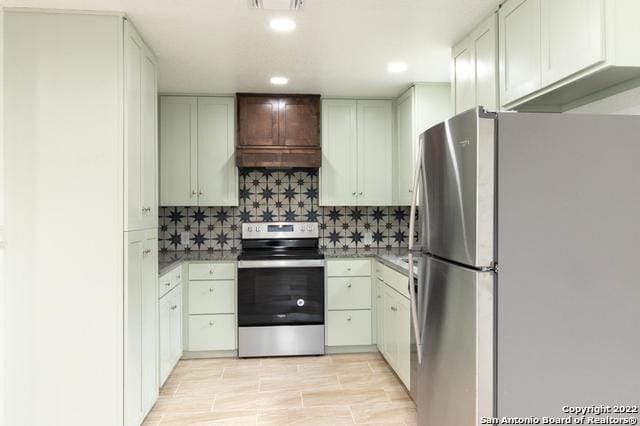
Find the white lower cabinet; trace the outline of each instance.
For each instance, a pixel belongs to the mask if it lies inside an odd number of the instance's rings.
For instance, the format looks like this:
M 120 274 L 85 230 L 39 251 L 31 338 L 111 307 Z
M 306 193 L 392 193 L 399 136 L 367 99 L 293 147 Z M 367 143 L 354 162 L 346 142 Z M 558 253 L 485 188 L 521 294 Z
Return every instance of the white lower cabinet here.
M 372 302 L 371 298 L 372 290 L 371 274 L 372 268 L 370 259 L 329 259 L 326 264 L 327 275 L 326 286 L 326 346 L 363 346 L 372 344 Z
M 157 268 L 158 263 L 157 246 L 157 229 L 125 232 L 125 317 L 124 366 L 125 370 L 124 395 L 124 425 L 139 425 L 157 399 L 158 393 L 157 371 L 158 331 L 157 308 L 158 281 Z
M 186 347 L 188 351 L 227 351 L 237 349 L 236 322 L 236 262 L 211 262 L 209 263 L 193 263 L 188 266 L 189 274 L 187 320 L 187 342 Z
M 396 279 L 396 274 L 402 277 L 402 275 L 379 263 L 376 266 L 376 304 L 377 308 L 376 319 L 378 338 L 377 344 L 381 352 L 389 364 L 408 389 L 410 384 L 410 302 L 408 297 L 397 290 L 399 282 L 392 285 L 388 282 L 389 278 Z
M 219 314 L 215 315 L 189 315 L 189 351 L 232 350 L 236 349 L 236 327 L 235 314 Z
M 327 346 L 349 346 L 370 345 L 372 341 L 371 328 L 371 309 L 365 310 L 354 310 L 328 311 L 327 322 L 328 333 L 327 338 Z
M 160 386 L 162 386 L 182 355 L 182 285 L 180 283 L 159 300 L 159 364 Z

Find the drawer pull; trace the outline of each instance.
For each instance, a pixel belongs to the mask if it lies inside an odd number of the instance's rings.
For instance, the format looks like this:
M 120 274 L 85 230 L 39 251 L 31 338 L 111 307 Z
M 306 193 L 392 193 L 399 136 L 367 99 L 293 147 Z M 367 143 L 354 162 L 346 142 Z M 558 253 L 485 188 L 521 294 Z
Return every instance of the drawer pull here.
M 211 326 L 213 326 L 215 324 L 214 321 L 210 321 L 209 324 Z
M 174 305 L 169 309 L 173 310 L 177 309 L 177 305 Z

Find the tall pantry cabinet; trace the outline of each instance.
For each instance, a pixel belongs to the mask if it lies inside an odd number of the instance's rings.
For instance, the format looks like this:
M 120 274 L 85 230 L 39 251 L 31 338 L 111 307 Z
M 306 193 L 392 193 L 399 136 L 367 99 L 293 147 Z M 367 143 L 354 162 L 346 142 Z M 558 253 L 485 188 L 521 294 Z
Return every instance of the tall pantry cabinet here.
M 12 285 L 5 288 L 5 328 L 4 364 L 12 366 L 4 378 L 5 404 L 4 424 L 88 425 L 139 425 L 158 396 L 157 347 L 157 163 L 156 60 L 128 20 L 122 14 L 7 8 L 5 14 L 4 48 L 5 98 L 4 114 L 6 233 L 4 279 Z

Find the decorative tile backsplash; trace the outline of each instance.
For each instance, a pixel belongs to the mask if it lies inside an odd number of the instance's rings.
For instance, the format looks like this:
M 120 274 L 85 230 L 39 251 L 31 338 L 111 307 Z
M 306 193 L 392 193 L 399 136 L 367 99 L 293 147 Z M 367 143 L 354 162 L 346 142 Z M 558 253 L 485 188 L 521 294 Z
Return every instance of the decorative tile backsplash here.
M 368 246 L 379 248 L 408 247 L 410 208 L 405 206 L 391 207 L 319 207 L 318 169 L 240 169 L 239 207 L 161 207 L 159 214 L 159 243 L 162 251 L 201 250 L 241 250 L 241 222 L 316 221 L 320 224 L 320 247 L 325 248 L 361 248 Z M 189 245 L 181 245 L 181 232 L 189 232 Z M 368 236 L 371 240 L 371 245 L 366 240 Z

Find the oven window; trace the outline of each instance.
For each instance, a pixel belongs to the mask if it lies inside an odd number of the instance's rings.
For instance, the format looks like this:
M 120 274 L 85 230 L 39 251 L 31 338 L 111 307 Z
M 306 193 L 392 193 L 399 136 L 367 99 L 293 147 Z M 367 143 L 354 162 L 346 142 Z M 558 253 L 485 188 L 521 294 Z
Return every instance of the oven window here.
M 309 268 L 255 268 L 238 270 L 238 326 L 303 325 L 324 324 L 324 267 L 311 267 Z

